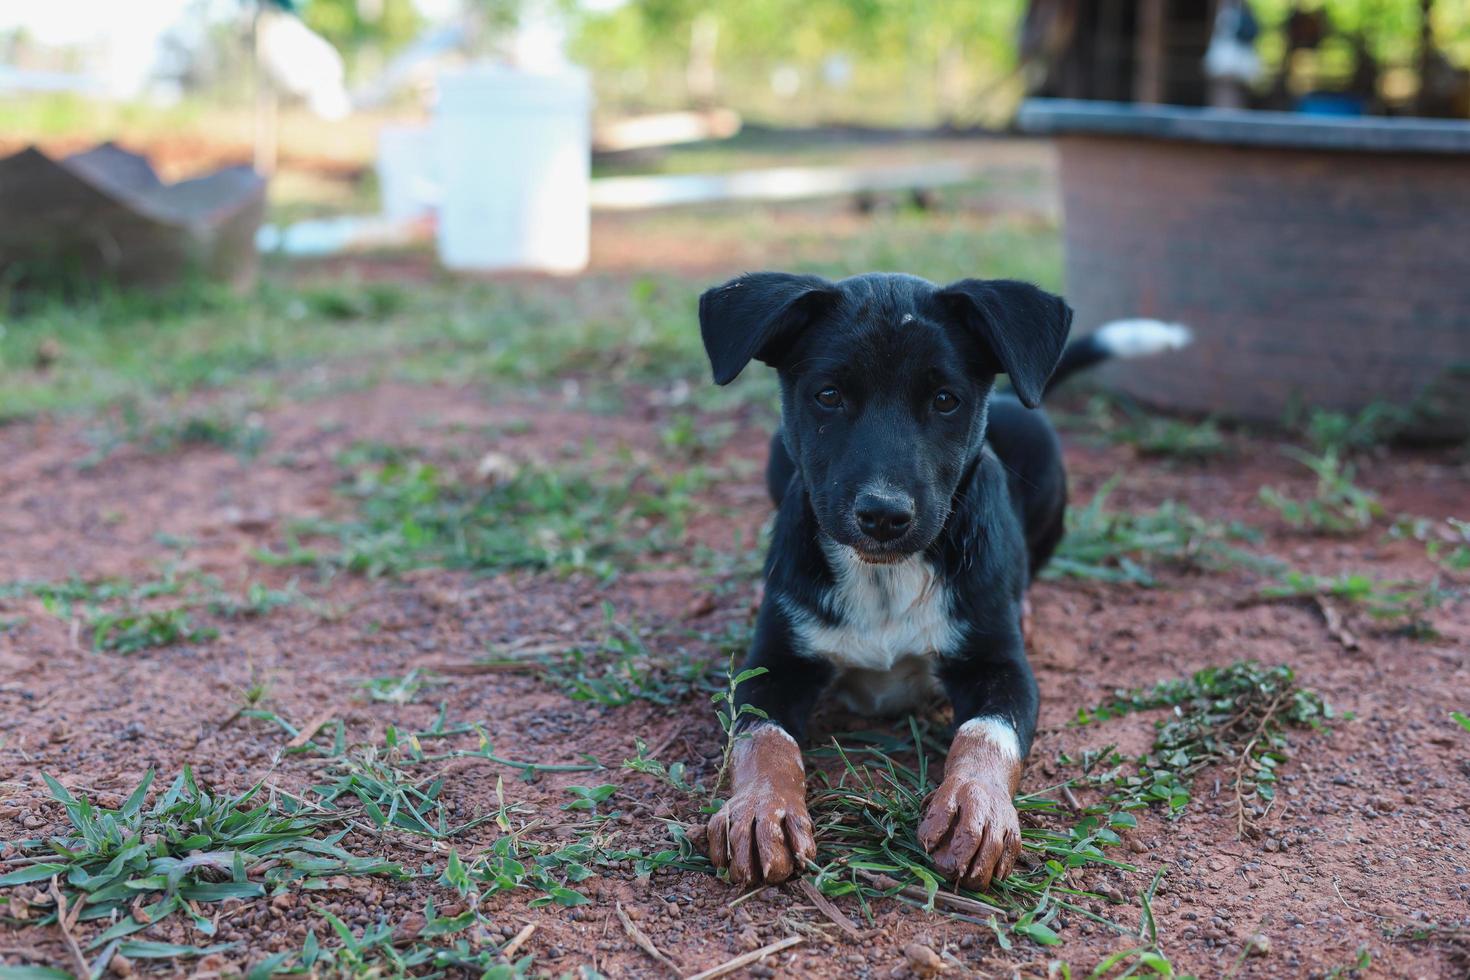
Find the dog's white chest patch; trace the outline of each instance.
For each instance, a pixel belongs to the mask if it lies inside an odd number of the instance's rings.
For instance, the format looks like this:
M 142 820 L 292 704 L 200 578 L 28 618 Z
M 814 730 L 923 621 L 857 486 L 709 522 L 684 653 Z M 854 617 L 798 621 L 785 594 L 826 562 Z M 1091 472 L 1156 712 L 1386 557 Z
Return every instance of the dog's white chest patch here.
M 824 658 L 845 671 L 837 692 L 851 694 L 870 693 L 872 697 L 844 697 L 852 707 L 867 711 L 899 710 L 934 692 L 929 666 L 931 658 L 949 653 L 959 644 L 960 632 L 951 615 L 951 596 L 938 571 L 920 555 L 887 566 L 865 563 L 846 547 L 829 543 L 824 546 L 836 580 L 821 600 L 833 623 L 791 603 L 785 606 L 794 630 L 810 654 Z

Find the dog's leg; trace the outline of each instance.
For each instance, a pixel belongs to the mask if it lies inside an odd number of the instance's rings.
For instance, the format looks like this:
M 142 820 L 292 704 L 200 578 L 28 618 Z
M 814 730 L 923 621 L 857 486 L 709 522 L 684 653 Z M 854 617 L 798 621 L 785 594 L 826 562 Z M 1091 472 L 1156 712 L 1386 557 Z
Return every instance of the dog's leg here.
M 986 637 L 983 648 L 946 660 L 938 671 L 954 706 L 957 728 L 946 762 L 943 780 L 930 801 L 917 834 L 940 871 L 966 888 L 982 890 L 1011 872 L 1021 848 L 1019 821 L 1013 800 L 1034 731 L 1038 704 L 1036 685 L 1023 653 L 1018 625 L 1008 637 Z
M 739 714 L 731 751 L 731 796 L 708 824 L 708 853 L 716 867 L 727 870 L 731 881 L 741 886 L 780 882 L 800 873 L 816 853 L 813 825 L 805 802 L 805 773 L 798 741 L 818 695 L 831 679 L 831 667 L 824 662 L 795 656 L 783 650 L 784 627 L 775 623 L 762 623 L 746 669 L 766 667 L 766 673 L 745 681 L 737 688 L 735 710 L 747 704 L 759 712 Z M 769 615 L 763 606 L 762 619 Z

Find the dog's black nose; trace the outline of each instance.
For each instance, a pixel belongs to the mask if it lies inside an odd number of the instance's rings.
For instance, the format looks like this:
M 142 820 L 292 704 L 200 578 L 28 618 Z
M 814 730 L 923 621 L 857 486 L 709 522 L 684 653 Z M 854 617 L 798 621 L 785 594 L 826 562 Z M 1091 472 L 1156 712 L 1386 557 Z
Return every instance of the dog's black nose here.
M 863 492 L 857 498 L 854 509 L 858 524 L 863 533 L 877 541 L 886 542 L 896 540 L 907 531 L 914 518 L 913 505 L 909 497 Z

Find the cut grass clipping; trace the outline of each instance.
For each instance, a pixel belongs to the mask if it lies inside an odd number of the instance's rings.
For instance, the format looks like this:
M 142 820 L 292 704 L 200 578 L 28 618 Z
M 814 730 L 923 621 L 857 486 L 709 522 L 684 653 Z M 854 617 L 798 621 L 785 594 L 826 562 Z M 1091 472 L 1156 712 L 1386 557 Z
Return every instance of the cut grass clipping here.
M 928 762 L 947 748 L 926 723 L 911 718 L 907 737 L 868 731 L 835 736 L 830 746 L 814 749 L 810 796 L 820 853 L 810 869 L 817 887 L 827 896 L 853 896 L 871 925 L 871 902 L 891 898 L 990 928 L 1004 948 L 1019 936 L 1047 946 L 1061 942 L 1056 930 L 1082 917 L 1125 935 L 1139 936 L 1139 928 L 1091 911 L 1089 903 L 1119 899 L 1088 891 L 1076 881 L 1079 868 L 1110 868 L 1132 873 L 1141 869 L 1108 855 L 1108 848 L 1121 842 L 1120 832 L 1137 826 L 1135 811 L 1152 808 L 1173 819 L 1188 805 L 1194 776 L 1211 765 L 1226 765 L 1237 803 L 1237 831 L 1250 836 L 1274 800 L 1275 768 L 1286 758 L 1288 729 L 1319 726 L 1331 714 L 1317 695 L 1298 687 L 1290 669 L 1240 662 L 1139 691 L 1120 691 L 1109 703 L 1079 712 L 1079 724 L 1096 725 L 1144 710 L 1172 708 L 1168 720 L 1159 723 L 1151 751 L 1137 758 L 1124 758 L 1110 745 L 1057 761 L 1072 774 L 1062 782 L 1016 798 L 1023 821 L 1023 856 L 1015 873 L 985 894 L 945 886 L 915 835 L 927 794 L 935 787 Z M 704 814 L 720 805 L 702 786 L 690 785 L 685 769 L 651 760 L 641 748 L 625 767 L 663 780 L 694 799 L 706 800 Z M 1164 956 L 1153 941 L 1127 953 L 1141 964 Z M 1153 892 L 1165 887 L 1157 877 L 1141 893 L 1146 921 Z
M 297 523 L 287 553 L 261 557 L 280 564 L 323 564 L 370 576 L 394 574 L 421 567 L 463 568 L 489 572 L 523 569 L 590 573 L 608 579 L 617 568 L 641 556 L 667 551 L 681 543 L 701 471 L 667 471 L 646 467 L 619 472 L 585 472 L 521 466 L 508 479 L 461 481 L 444 469 L 396 450 L 380 451 L 365 460 L 360 453 L 349 454 L 343 462 L 355 471 L 342 491 L 357 504 L 357 519 L 337 522 L 317 521 Z M 299 544 L 302 536 L 334 539 L 337 549 L 325 554 Z

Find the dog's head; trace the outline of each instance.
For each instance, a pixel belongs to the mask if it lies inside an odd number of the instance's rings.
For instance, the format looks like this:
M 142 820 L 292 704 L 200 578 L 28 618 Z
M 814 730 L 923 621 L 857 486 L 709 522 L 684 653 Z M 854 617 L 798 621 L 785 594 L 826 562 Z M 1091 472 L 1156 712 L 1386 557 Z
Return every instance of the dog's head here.
M 804 482 L 823 532 L 871 562 L 892 562 L 927 548 L 943 528 L 956 487 L 984 439 L 988 401 L 997 373 L 1006 373 L 1019 400 L 1034 409 L 1060 356 L 1071 322 L 1071 311 L 1061 299 L 1024 282 L 968 279 L 941 287 L 920 278 L 895 274 L 870 274 L 833 282 L 807 275 L 760 273 L 745 275 L 705 292 L 700 299 L 701 332 L 717 384 L 729 384 L 753 358 L 777 368 L 781 382 L 784 438 Z

